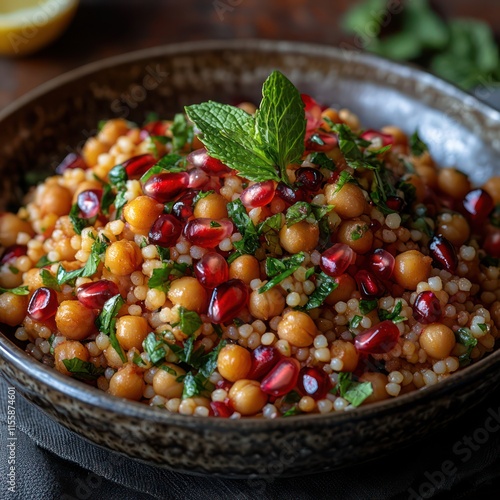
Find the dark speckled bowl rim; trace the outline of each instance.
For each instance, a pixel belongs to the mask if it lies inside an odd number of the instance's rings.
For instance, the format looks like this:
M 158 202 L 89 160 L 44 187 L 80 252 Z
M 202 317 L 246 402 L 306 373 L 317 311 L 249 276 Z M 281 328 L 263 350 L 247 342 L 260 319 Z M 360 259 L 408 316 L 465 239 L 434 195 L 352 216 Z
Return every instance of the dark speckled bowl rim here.
M 408 406 L 423 399 L 435 399 L 454 391 L 478 378 L 500 361 L 500 349 L 433 386 L 391 399 L 356 408 L 349 411 L 324 414 L 298 415 L 291 418 L 268 419 L 260 418 L 226 419 L 211 417 L 200 418 L 175 414 L 150 407 L 144 404 L 120 399 L 64 375 L 32 358 L 0 332 L 0 355 L 5 361 L 37 381 L 66 396 L 117 415 L 138 418 L 167 425 L 174 424 L 186 427 L 198 427 L 202 422 L 205 429 L 215 429 L 219 430 L 240 428 L 245 431 L 271 429 L 292 429 L 298 422 L 313 421 L 317 424 L 332 419 L 339 424 L 369 416 L 395 412 L 398 408 Z M 262 40 L 239 40 L 231 41 L 213 40 L 166 45 L 128 53 L 91 63 L 64 74 L 43 84 L 19 98 L 0 112 L 0 122 L 21 108 L 31 105 L 41 96 L 61 86 L 98 71 L 111 67 L 160 56 L 170 56 L 214 50 L 253 50 L 257 52 L 269 52 L 338 58 L 345 54 L 342 50 L 329 46 L 297 42 Z M 440 92 L 458 99 L 467 99 L 479 112 L 500 123 L 500 113 L 476 98 L 445 81 L 412 65 L 397 63 L 366 53 L 353 52 L 348 54 L 351 61 L 374 67 L 381 67 L 385 70 L 403 77 L 423 81 Z

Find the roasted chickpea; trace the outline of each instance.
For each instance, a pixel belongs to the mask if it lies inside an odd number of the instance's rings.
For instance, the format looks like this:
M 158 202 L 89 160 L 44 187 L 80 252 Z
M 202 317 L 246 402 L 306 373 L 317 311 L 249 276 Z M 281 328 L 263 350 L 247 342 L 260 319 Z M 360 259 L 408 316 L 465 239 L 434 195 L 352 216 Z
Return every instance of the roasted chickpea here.
M 341 360 L 343 364 L 342 372 L 351 372 L 355 371 L 358 365 L 359 359 L 359 355 L 355 347 L 352 343 L 342 340 L 337 340 L 332 343 L 330 350 L 332 359 L 337 358 Z
M 28 286 L 30 293 L 39 288 L 43 287 L 43 281 L 40 273 L 40 269 L 36 268 L 29 269 L 24 275 L 24 279 L 23 281 L 24 285 Z
M 433 189 L 437 188 L 438 182 L 438 176 L 437 169 L 433 166 L 428 164 L 422 163 L 415 163 L 414 166 L 417 174 L 423 181 L 425 185 Z
M 408 140 L 407 136 L 402 129 L 393 125 L 389 125 L 382 127 L 381 132 L 388 135 L 392 136 L 396 145 L 408 145 Z
M 259 381 L 243 379 L 234 383 L 229 392 L 229 398 L 235 410 L 239 412 L 242 415 L 253 415 L 261 411 L 267 402 L 268 396 L 261 390 Z
M 103 351 L 104 356 L 106 359 L 108 366 L 112 367 L 113 368 L 118 368 L 122 367 L 124 363 L 117 351 L 110 345 Z
M 314 339 L 318 332 L 315 324 L 311 317 L 307 314 L 299 311 L 292 311 L 285 314 L 278 325 L 277 333 L 280 339 L 288 341 L 290 345 L 298 347 L 308 347 L 313 343 Z
M 68 300 L 61 302 L 56 313 L 55 319 L 58 331 L 67 338 L 73 340 L 82 340 L 86 338 L 95 331 L 95 316 L 94 312 L 86 307 L 77 300 Z
M 408 290 L 415 290 L 419 282 L 427 281 L 430 276 L 431 270 L 432 259 L 429 257 L 416 250 L 408 250 L 396 256 L 393 276 L 397 283 Z
M 452 330 L 443 324 L 439 323 L 434 323 L 426 326 L 422 331 L 419 338 L 420 347 L 422 347 L 429 357 L 436 359 L 443 359 L 449 356 L 456 344 L 455 336 Z
M 172 282 L 167 295 L 168 299 L 175 305 L 182 306 L 189 310 L 201 313 L 204 311 L 207 305 L 207 293 L 203 287 L 196 278 L 190 277 L 182 277 L 173 281 Z
M 64 364 L 64 360 L 69 360 L 77 358 L 83 361 L 89 361 L 89 353 L 86 347 L 78 341 L 66 341 L 57 345 L 54 349 L 54 354 L 55 368 L 64 375 L 71 375 Z
M 339 190 L 336 183 L 332 184 L 328 184 L 325 188 L 325 196 L 328 204 L 333 205 L 336 213 L 343 219 L 348 219 L 358 217 L 363 213 L 366 207 L 366 200 L 360 187 L 352 183 L 345 183 Z
M 283 226 L 279 234 L 281 246 L 288 252 L 294 254 L 303 251 L 310 252 L 317 246 L 319 239 L 319 229 L 317 224 L 311 224 L 303 220 L 289 227 Z
M 110 271 L 112 273 L 118 276 L 125 276 L 130 274 L 139 268 L 143 261 L 142 252 L 135 242 L 127 240 L 120 240 L 109 245 L 106 250 L 104 264 Z
M 252 280 L 260 278 L 260 268 L 259 261 L 254 257 L 250 255 L 242 255 L 234 260 L 229 267 L 229 279 L 239 279 L 245 283 L 245 284 L 249 285 Z
M 55 214 L 60 216 L 68 214 L 71 209 L 72 203 L 72 194 L 67 188 L 56 183 L 52 183 L 45 186 L 39 197 L 39 205 L 43 214 Z
M 82 150 L 82 155 L 85 162 L 87 166 L 92 167 L 97 164 L 97 159 L 100 154 L 105 153 L 109 150 L 109 145 L 105 144 L 96 138 L 91 136 L 86 142 Z
M 483 186 L 483 189 L 488 192 L 493 199 L 495 204 L 500 204 L 500 176 L 493 176 L 495 177 L 491 177 Z
M 119 318 L 116 323 L 116 336 L 120 344 L 125 350 L 129 350 L 135 348 L 140 351 L 142 351 L 142 344 L 148 334 L 149 329 L 147 320 L 141 316 L 126 315 Z
M 100 131 L 98 135 L 98 139 L 103 142 L 111 145 L 115 143 L 120 136 L 125 135 L 129 131 L 129 127 L 127 121 L 121 117 L 116 119 L 112 119 L 106 122 Z
M 467 175 L 460 171 L 454 168 L 443 168 L 438 170 L 438 186 L 441 191 L 457 200 L 462 200 L 471 189 L 471 184 Z
M 127 364 L 116 372 L 110 379 L 109 384 L 108 392 L 112 395 L 136 401 L 141 400 L 145 386 L 142 373 L 132 364 Z
M 28 296 L 24 295 L 17 295 L 7 292 L 0 294 L 0 322 L 12 326 L 16 326 L 22 323 L 27 313 Z
M 21 219 L 16 215 L 11 213 L 0 213 L 0 246 L 7 247 L 16 244 L 17 237 L 18 233 L 23 232 L 27 233 L 31 236 L 33 236 L 34 232 L 31 226 L 28 222 Z
M 356 253 L 363 254 L 371 250 L 373 241 L 373 234 L 368 223 L 358 219 L 354 219 L 342 222 L 338 229 L 337 238 L 340 243 L 343 243 L 351 247 Z
M 451 220 L 449 221 L 441 215 L 438 218 L 438 231 L 455 246 L 459 247 L 469 239 L 470 233 L 470 227 L 465 217 L 457 213 L 451 214 Z
M 217 362 L 217 367 L 220 375 L 230 382 L 234 382 L 238 380 L 243 379 L 247 376 L 251 368 L 251 356 L 248 350 L 236 344 L 229 344 L 222 348 L 219 354 Z
M 339 286 L 329 294 L 325 301 L 328 305 L 333 305 L 340 301 L 347 302 L 351 298 L 353 293 L 356 289 L 356 283 L 353 277 L 346 273 L 342 275 L 335 278 Z
M 227 206 L 227 200 L 221 195 L 216 193 L 212 193 L 207 196 L 199 200 L 196 204 L 194 210 L 194 217 L 199 218 L 208 218 L 216 220 L 228 217 Z
M 132 227 L 132 231 L 138 233 L 147 234 L 149 230 L 159 215 L 163 213 L 163 204 L 159 203 L 149 196 L 139 196 L 125 205 L 123 209 L 123 217 Z
M 278 289 L 273 288 L 263 293 L 259 293 L 257 289 L 251 293 L 249 301 L 249 311 L 256 319 L 267 320 L 280 315 L 285 307 L 285 299 Z
M 363 405 L 375 402 L 384 400 L 389 398 L 389 395 L 386 390 L 386 386 L 388 382 L 387 376 L 381 373 L 370 372 L 366 372 L 359 377 L 359 382 L 370 382 L 373 388 L 373 392 L 368 398 L 364 400 Z
M 153 386 L 155 393 L 166 398 L 180 398 L 182 394 L 184 383 L 177 381 L 178 377 L 185 375 L 186 371 L 174 364 L 170 363 L 163 363 L 156 372 L 153 378 Z

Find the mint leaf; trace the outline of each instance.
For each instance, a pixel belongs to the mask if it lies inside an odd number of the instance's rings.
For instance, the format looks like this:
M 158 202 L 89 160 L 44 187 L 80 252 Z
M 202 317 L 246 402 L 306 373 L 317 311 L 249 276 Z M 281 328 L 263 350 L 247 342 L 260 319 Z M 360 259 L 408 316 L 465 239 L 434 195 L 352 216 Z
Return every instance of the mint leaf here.
M 257 230 L 259 234 L 263 235 L 269 250 L 273 255 L 277 255 L 279 256 L 283 254 L 283 251 L 280 245 L 279 234 L 281 229 L 282 221 L 282 217 L 281 213 L 278 213 L 266 219 L 258 225 Z
M 259 294 L 266 292 L 294 273 L 298 269 L 305 259 L 305 253 L 301 252 L 290 257 L 280 260 L 275 258 L 269 257 L 266 260 L 266 272 L 268 276 L 273 278 L 258 290 Z
M 224 340 L 218 343 L 218 346 L 209 353 L 204 355 L 200 360 L 199 373 L 208 379 L 212 375 L 215 370 L 217 366 L 217 360 L 221 349 L 228 343 Z
M 366 157 L 361 150 L 360 147 L 366 147 L 370 145 L 370 141 L 363 140 L 353 133 L 347 125 L 343 124 L 334 124 L 332 130 L 338 134 L 338 139 L 339 147 L 348 165 L 354 169 L 361 168 L 374 169 L 376 168 Z
M 356 407 L 362 404 L 373 392 L 373 388 L 371 382 L 358 382 L 352 380 L 352 373 L 344 372 L 340 372 L 336 388 L 340 392 L 340 396 Z
M 157 365 L 165 359 L 166 354 L 166 350 L 165 348 L 166 344 L 163 339 L 157 334 L 151 331 L 143 342 L 143 346 L 144 350 L 148 355 L 152 364 Z
M 467 351 L 463 354 L 459 356 L 459 362 L 462 367 L 469 365 L 472 361 L 471 357 L 472 350 L 478 345 L 478 340 L 473 336 L 471 331 L 467 328 L 460 328 L 455 335 L 457 342 L 463 345 L 467 348 Z
M 41 257 L 35 265 L 36 268 L 42 268 L 58 262 L 56 261 L 51 261 L 49 260 L 47 255 L 45 255 Z
M 172 125 L 170 128 L 173 137 L 172 144 L 172 148 L 174 152 L 178 152 L 184 148 L 186 144 L 191 144 L 193 140 L 194 134 L 193 130 L 193 126 L 189 124 L 184 114 L 179 113 L 174 116 L 174 119 Z
M 20 286 L 15 288 L 9 289 L 1 287 L 0 288 L 0 294 L 7 293 L 11 293 L 15 295 L 27 295 L 29 294 L 29 290 L 28 286 Z
M 310 310 L 315 308 L 320 307 L 333 290 L 335 290 L 338 286 L 338 282 L 333 278 L 327 275 L 322 271 L 317 277 L 316 288 L 309 297 L 308 301 L 304 307 L 304 310 Z
M 116 318 L 121 308 L 125 302 L 121 295 L 117 293 L 117 295 L 107 300 L 104 305 L 102 311 L 96 319 L 95 323 L 99 331 L 109 337 L 111 346 L 113 347 L 118 354 L 121 360 L 125 363 L 127 359 L 116 337 Z
M 325 153 L 321 152 L 315 152 L 310 155 L 309 162 L 321 168 L 324 168 L 333 172 L 336 168 L 334 161 L 328 157 Z
M 355 315 L 351 320 L 349 323 L 349 328 L 356 329 L 360 324 L 363 318 L 363 317 L 359 315 Z
M 383 309 L 379 309 L 378 312 L 379 319 L 382 321 L 387 320 L 391 320 L 395 323 L 400 323 L 398 322 L 406 321 L 408 318 L 400 315 L 402 308 L 402 301 L 400 300 L 393 309 L 392 313 Z
M 71 222 L 74 230 L 76 234 L 81 235 L 82 230 L 87 227 L 93 224 L 94 218 L 92 220 L 80 217 L 80 210 L 76 202 L 72 206 L 70 211 L 68 215 Z
M 230 218 L 231 218 L 242 236 L 242 239 L 233 243 L 234 247 L 238 250 L 240 254 L 254 254 L 260 246 L 259 236 L 256 228 L 253 222 L 248 215 L 244 206 L 240 199 L 237 199 L 227 204 L 228 214 Z
M 40 275 L 42 279 L 42 282 L 45 287 L 51 288 L 57 291 L 60 291 L 60 287 L 56 277 L 52 275 L 53 274 L 46 269 L 42 269 L 40 272 Z
M 95 380 L 104 374 L 105 369 L 102 367 L 96 367 L 93 363 L 85 361 L 76 357 L 69 359 L 64 359 L 63 363 L 67 370 L 72 374 L 74 378 L 85 381 L 91 381 Z
M 192 372 L 188 372 L 183 378 L 184 388 L 183 387 L 182 399 L 190 398 L 200 394 L 207 390 L 205 385 L 207 381 L 199 374 L 195 376 Z
M 287 228 L 303 220 L 305 220 L 311 223 L 319 222 L 323 217 L 333 209 L 333 205 L 326 205 L 322 206 L 300 201 L 288 208 L 286 215 L 286 220 Z
M 164 156 L 140 178 L 140 182 L 144 184 L 151 176 L 157 174 L 166 172 L 170 172 L 175 173 L 182 172 L 186 170 L 184 157 L 177 154 L 168 154 Z
M 199 315 L 195 311 L 191 311 L 181 306 L 179 309 L 179 327 L 183 333 L 189 336 L 193 335 L 202 325 L 203 323 Z
M 170 287 L 171 280 L 171 276 L 175 278 L 184 276 L 188 267 L 188 264 L 181 264 L 174 262 L 162 262 L 162 267 L 154 269 L 152 275 L 149 279 L 147 284 L 149 288 L 155 288 L 167 293 Z
M 376 299 L 372 299 L 374 300 L 360 300 L 359 303 L 360 312 L 364 315 L 366 315 L 375 309 L 378 305 L 378 300 Z

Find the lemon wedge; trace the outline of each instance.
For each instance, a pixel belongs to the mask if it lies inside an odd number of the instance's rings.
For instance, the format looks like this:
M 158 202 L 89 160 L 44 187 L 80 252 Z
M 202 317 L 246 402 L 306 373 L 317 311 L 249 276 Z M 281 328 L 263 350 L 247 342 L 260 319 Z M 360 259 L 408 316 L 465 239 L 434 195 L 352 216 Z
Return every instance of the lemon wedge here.
M 35 52 L 50 43 L 60 35 L 70 22 L 77 8 L 78 0 L 0 0 L 0 55 L 23 55 Z

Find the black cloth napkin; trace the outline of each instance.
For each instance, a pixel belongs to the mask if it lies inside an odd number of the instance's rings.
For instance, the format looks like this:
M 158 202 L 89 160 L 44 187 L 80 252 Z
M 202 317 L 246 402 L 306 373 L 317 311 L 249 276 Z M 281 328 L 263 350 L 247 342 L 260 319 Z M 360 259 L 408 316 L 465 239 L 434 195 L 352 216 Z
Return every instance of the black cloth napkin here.
M 474 496 L 481 499 L 497 498 L 500 485 L 500 390 L 492 393 L 487 402 L 473 409 L 442 433 L 374 461 L 345 469 L 303 477 L 268 480 L 237 480 L 192 476 L 164 470 L 125 457 L 94 445 L 72 432 L 60 426 L 21 396 L 18 391 L 9 390 L 4 378 L 0 376 L 0 425 L 1 433 L 0 456 L 0 499 L 39 500 L 62 499 L 66 500 L 83 499 L 121 500 L 136 499 L 240 500 L 257 498 L 263 500 L 278 498 L 303 500 L 324 498 L 348 500 L 353 499 L 404 499 L 441 498 L 466 499 Z M 7 422 L 13 393 L 15 412 L 15 428 L 9 427 Z M 15 492 L 8 491 L 13 483 Z M 15 477 L 9 467 L 15 467 Z

